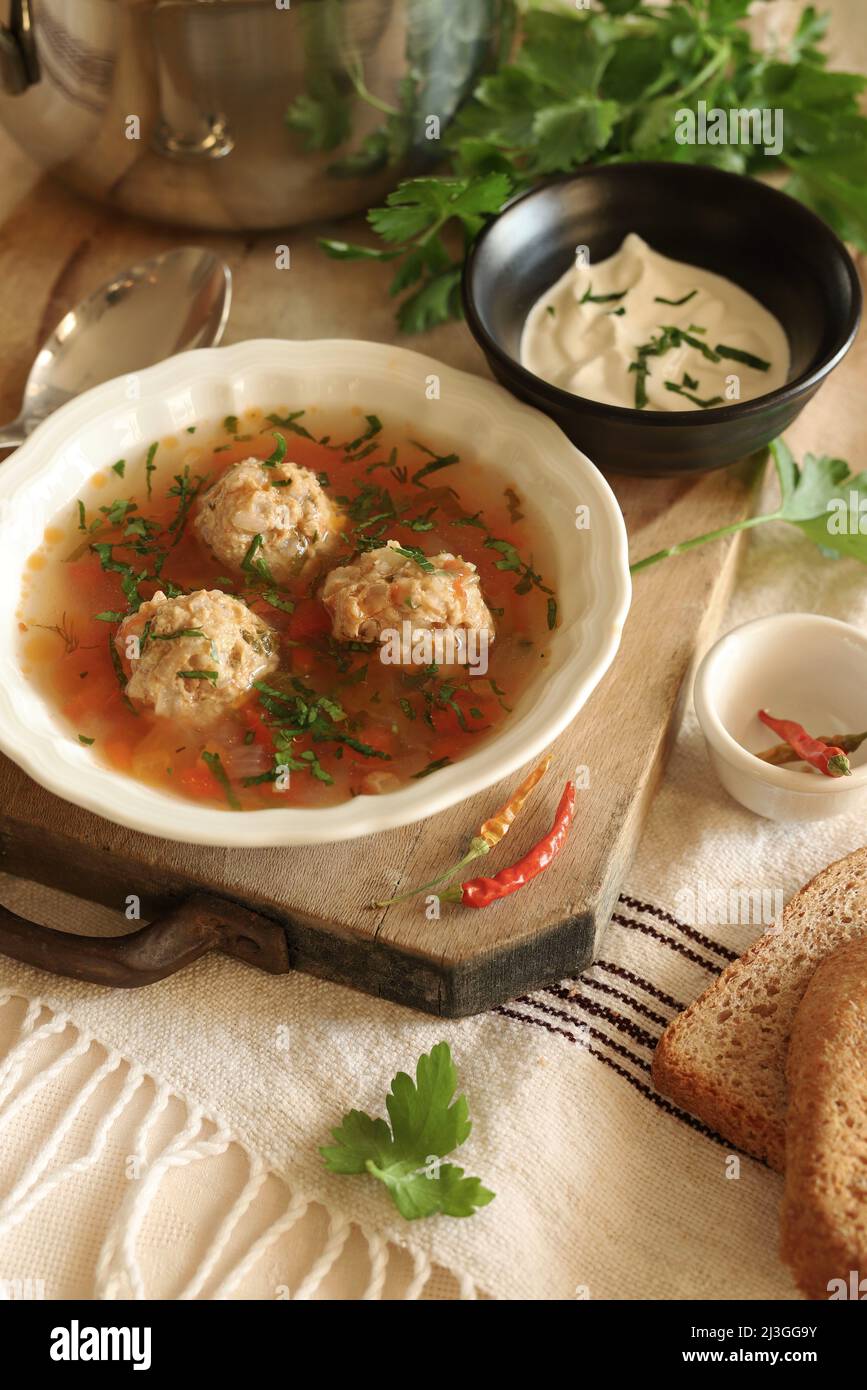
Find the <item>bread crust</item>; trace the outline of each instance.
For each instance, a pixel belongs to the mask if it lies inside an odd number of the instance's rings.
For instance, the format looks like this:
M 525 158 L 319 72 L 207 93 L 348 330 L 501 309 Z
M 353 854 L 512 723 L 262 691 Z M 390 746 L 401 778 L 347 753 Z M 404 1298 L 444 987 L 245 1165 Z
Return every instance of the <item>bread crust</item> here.
M 785 1165 L 786 1051 L 795 1012 L 818 964 L 843 941 L 867 933 L 867 848 L 862 848 L 821 870 L 789 901 L 778 930 L 767 931 L 664 1031 L 653 1057 L 652 1076 L 658 1090 L 744 1151 L 782 1171 Z
M 786 1130 L 786 1178 L 781 1220 L 781 1255 L 793 1270 L 798 1287 L 811 1300 L 827 1300 L 833 1291 L 840 1297 L 857 1297 L 861 1279 L 867 1295 L 867 936 L 840 945 L 817 967 L 798 1008 L 792 1030 L 787 1059 L 788 1107 Z

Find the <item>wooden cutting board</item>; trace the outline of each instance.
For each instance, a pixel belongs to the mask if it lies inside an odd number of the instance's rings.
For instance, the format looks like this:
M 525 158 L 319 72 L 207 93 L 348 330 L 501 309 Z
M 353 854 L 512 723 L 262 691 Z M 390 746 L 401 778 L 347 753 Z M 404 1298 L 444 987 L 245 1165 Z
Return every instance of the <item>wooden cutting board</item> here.
M 525 891 L 481 913 L 445 906 L 440 921 L 427 920 L 423 899 L 386 910 L 369 907 L 372 900 L 429 878 L 459 856 L 480 822 L 498 805 L 518 776 L 424 823 L 347 844 L 305 849 L 244 851 L 197 847 L 134 833 L 61 801 L 30 781 L 13 763 L 0 756 L 0 868 L 121 909 L 129 894 L 139 895 L 145 920 L 202 888 L 261 910 L 285 926 L 292 966 L 432 1013 L 468 1015 L 584 966 L 594 957 L 628 867 L 678 722 L 680 699 L 691 663 L 713 636 L 735 572 L 736 542 L 723 542 L 640 574 L 618 659 L 575 723 L 556 743 L 553 769 L 489 872 L 521 854 L 548 828 L 561 787 L 577 762 L 590 768 L 590 786 L 580 793 L 575 827 L 559 863 Z M 30 364 L 42 340 L 70 307 L 119 268 L 187 240 L 210 244 L 228 259 L 234 275 L 234 300 L 226 343 L 253 337 L 311 338 L 338 335 L 397 342 L 392 303 L 386 295 L 389 267 L 330 262 L 315 246 L 315 232 L 335 234 L 337 227 L 250 236 L 194 233 L 126 220 L 43 181 L 0 227 L 0 411 L 14 417 Z M 612 479 L 627 521 L 633 558 L 744 516 L 752 508 L 756 466 L 747 465 L 689 481 Z M 456 367 L 486 373 L 482 357 L 464 326 L 453 323 L 410 342 Z M 276 247 L 290 244 L 291 270 L 275 268 Z M 360 229 L 343 223 L 338 234 L 351 237 Z M 176 815 L 182 827 L 187 807 L 179 801 Z

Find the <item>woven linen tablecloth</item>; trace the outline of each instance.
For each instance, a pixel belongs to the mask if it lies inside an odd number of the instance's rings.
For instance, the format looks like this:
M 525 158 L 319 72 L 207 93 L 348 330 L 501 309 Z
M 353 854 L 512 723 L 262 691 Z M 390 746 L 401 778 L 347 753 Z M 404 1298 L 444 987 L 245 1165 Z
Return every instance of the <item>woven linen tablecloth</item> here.
M 0 1297 L 682 1298 L 793 1298 L 797 1292 L 776 1254 L 780 1177 L 747 1158 L 734 1176 L 727 1144 L 653 1092 L 651 1052 L 664 1025 L 763 929 L 760 921 L 710 923 L 689 909 L 719 894 L 788 895 L 822 866 L 865 842 L 867 829 L 858 815 L 803 828 L 761 821 L 729 800 L 716 783 L 689 704 L 667 773 L 597 962 L 590 970 L 473 1019 L 443 1023 L 305 976 L 270 977 L 215 956 L 144 992 L 124 993 L 60 980 L 0 959 Z M 354 1106 L 380 1114 L 391 1077 L 442 1038 L 449 1040 L 471 1108 L 473 1131 L 458 1160 L 496 1192 L 495 1201 L 470 1220 L 401 1221 L 377 1182 L 327 1175 L 317 1151 L 345 1110 Z M 831 563 L 796 532 L 774 525 L 749 535 L 738 587 L 722 630 L 755 616 L 795 609 L 828 613 L 867 628 L 867 571 L 853 561 Z M 122 928 L 111 912 L 1 876 L 0 898 L 18 913 L 69 929 L 113 932 Z M 800 447 L 845 451 L 857 471 L 866 461 L 850 448 L 858 402 L 853 392 L 846 408 L 814 401 L 795 434 Z M 864 65 L 867 39 L 863 0 L 834 0 L 836 65 Z M 800 6 L 782 0 L 760 14 L 792 14 Z

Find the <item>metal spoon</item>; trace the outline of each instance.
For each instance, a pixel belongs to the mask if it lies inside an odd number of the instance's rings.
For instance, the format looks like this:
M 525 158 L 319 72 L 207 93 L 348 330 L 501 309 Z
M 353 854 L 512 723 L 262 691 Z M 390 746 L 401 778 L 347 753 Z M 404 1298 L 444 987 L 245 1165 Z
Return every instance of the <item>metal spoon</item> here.
M 63 318 L 37 355 L 27 381 L 21 411 L 16 419 L 0 429 L 0 448 L 19 445 L 54 410 L 84 391 L 114 377 L 131 374 L 179 352 L 220 343 L 231 304 L 231 271 L 212 251 L 192 246 L 178 248 L 122 271 Z

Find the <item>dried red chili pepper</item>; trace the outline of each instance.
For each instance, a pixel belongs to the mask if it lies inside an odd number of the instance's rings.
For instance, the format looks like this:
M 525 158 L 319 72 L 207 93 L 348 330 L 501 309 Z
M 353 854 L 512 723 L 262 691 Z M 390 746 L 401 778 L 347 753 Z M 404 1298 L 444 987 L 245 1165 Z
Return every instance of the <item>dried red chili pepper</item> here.
M 484 822 L 470 842 L 467 853 L 459 862 L 426 884 L 416 887 L 388 900 L 379 900 L 373 904 L 378 907 L 388 906 L 433 889 L 446 882 L 473 860 L 488 853 L 506 834 L 532 791 L 548 770 L 552 758 L 550 753 L 532 770 L 512 793 L 502 807 Z
M 831 778 L 852 775 L 848 758 L 844 750 L 836 745 L 829 744 L 808 734 L 802 725 L 794 721 L 774 718 L 764 710 L 759 710 L 758 717 L 798 754 L 799 758 L 809 763 L 825 775 Z
M 459 902 L 464 906 L 482 908 L 517 891 L 547 868 L 560 852 L 567 837 L 573 819 L 577 787 L 571 781 L 566 784 L 550 831 L 520 861 L 500 871 L 495 877 L 473 879 L 448 889 L 440 895 L 441 900 Z
M 856 734 L 837 734 L 816 736 L 820 742 L 840 748 L 847 755 L 856 752 L 867 739 L 867 731 Z M 771 748 L 758 752 L 756 756 L 772 765 L 783 765 L 803 760 L 799 754 L 787 743 L 780 743 Z

